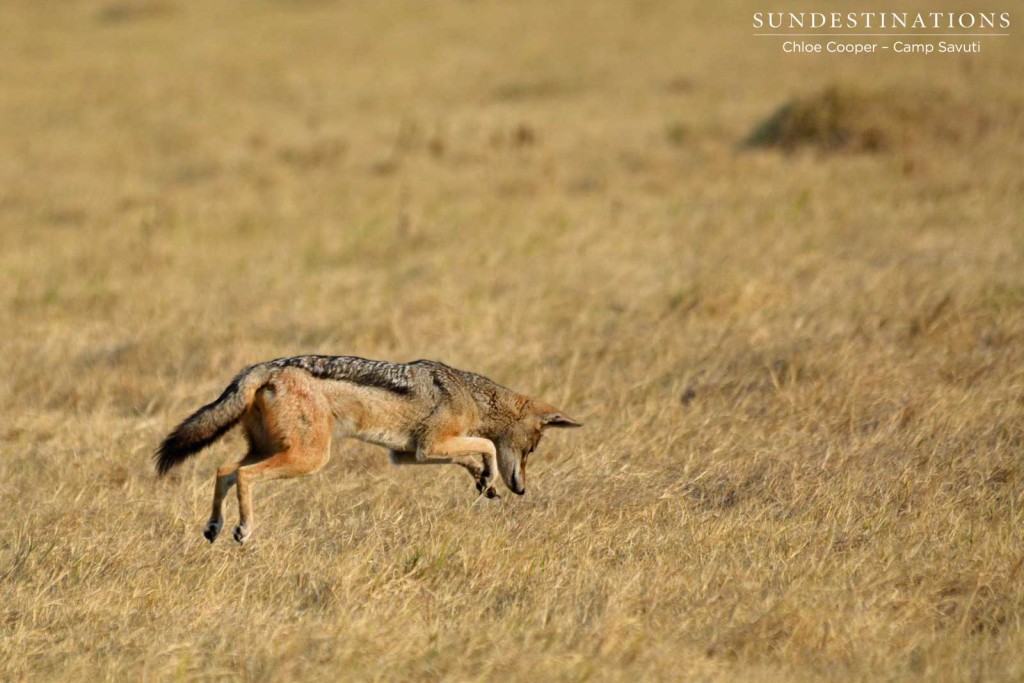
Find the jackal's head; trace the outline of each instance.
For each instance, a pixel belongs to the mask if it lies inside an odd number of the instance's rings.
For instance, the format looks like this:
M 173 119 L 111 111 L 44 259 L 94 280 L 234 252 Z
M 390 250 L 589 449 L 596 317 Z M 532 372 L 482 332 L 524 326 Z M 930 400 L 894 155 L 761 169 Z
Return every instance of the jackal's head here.
M 524 405 L 519 418 L 507 427 L 501 436 L 496 440 L 498 464 L 502 478 L 508 488 L 518 495 L 526 494 L 526 473 L 529 456 L 535 450 L 546 428 L 575 428 L 583 426 L 549 404 L 538 401 L 530 401 Z

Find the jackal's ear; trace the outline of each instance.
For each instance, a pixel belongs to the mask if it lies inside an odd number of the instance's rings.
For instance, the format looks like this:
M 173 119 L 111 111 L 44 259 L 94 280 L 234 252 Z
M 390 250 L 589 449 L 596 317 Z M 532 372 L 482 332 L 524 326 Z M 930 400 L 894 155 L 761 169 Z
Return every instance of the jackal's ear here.
M 584 425 L 559 412 L 550 412 L 541 416 L 541 424 L 542 428 L 552 427 L 559 428 L 578 428 Z

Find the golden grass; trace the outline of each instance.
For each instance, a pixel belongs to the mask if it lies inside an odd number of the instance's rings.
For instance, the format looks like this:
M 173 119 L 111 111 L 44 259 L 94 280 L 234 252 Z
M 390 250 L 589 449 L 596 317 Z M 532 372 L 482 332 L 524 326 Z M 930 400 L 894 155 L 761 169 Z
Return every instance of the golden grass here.
M 7 3 L 0 10 L 0 277 L 3 372 L 0 376 L 0 679 L 338 679 L 1021 679 L 1024 675 L 1024 612 L 1022 518 L 1024 424 L 1024 140 L 1012 89 L 1024 70 L 1019 43 L 991 41 L 973 58 L 793 57 L 748 34 L 750 1 L 687 7 L 675 2 L 613 3 L 188 3 L 160 2 Z M 216 464 L 240 453 L 234 436 L 159 482 L 149 456 L 164 433 L 250 362 L 306 352 L 446 360 L 562 406 L 587 428 L 548 436 L 532 463 L 529 495 L 479 502 L 463 471 L 391 467 L 381 450 L 342 441 L 322 474 L 257 489 L 255 540 L 247 547 L 201 539 Z M 925 133 L 874 155 L 783 154 L 737 147 L 778 106 L 836 84 L 869 93 L 935 85 L 1002 117 L 975 137 L 937 142 Z

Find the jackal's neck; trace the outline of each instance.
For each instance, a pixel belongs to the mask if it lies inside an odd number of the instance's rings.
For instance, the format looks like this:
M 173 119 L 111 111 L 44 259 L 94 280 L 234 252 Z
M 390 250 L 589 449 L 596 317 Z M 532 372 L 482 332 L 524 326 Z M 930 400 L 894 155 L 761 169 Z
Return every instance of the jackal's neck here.
M 513 424 L 521 418 L 530 399 L 485 378 L 480 377 L 480 381 L 471 382 L 471 392 L 478 407 L 480 419 L 480 425 L 478 430 L 481 436 L 493 439 L 498 437 L 506 431 Z

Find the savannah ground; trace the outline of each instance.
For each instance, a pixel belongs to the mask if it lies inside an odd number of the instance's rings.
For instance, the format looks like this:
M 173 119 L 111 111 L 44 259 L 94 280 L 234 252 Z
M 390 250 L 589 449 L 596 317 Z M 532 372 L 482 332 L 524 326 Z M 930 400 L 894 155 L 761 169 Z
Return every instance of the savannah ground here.
M 606 680 L 1021 679 L 1024 675 L 1024 126 L 1020 115 L 1024 60 L 1018 36 L 987 41 L 981 56 L 784 56 L 777 40 L 750 36 L 751 2 L 189 3 L 9 2 L 0 7 L 0 358 L 0 678 L 7 680 L 580 679 Z M 256 488 L 256 535 L 248 546 L 202 540 L 216 465 L 242 452 L 236 435 L 159 481 L 149 459 L 161 436 L 252 362 L 313 351 L 399 360 L 437 358 L 558 404 L 587 427 L 548 435 L 531 462 L 527 496 L 478 501 L 469 476 L 453 468 L 393 468 L 380 448 L 336 441 L 331 463 L 316 476 Z M 738 144 L 783 103 L 835 87 L 916 99 L 924 112 L 940 93 L 956 103 L 940 121 L 886 115 L 907 134 L 864 149 L 744 149 Z

